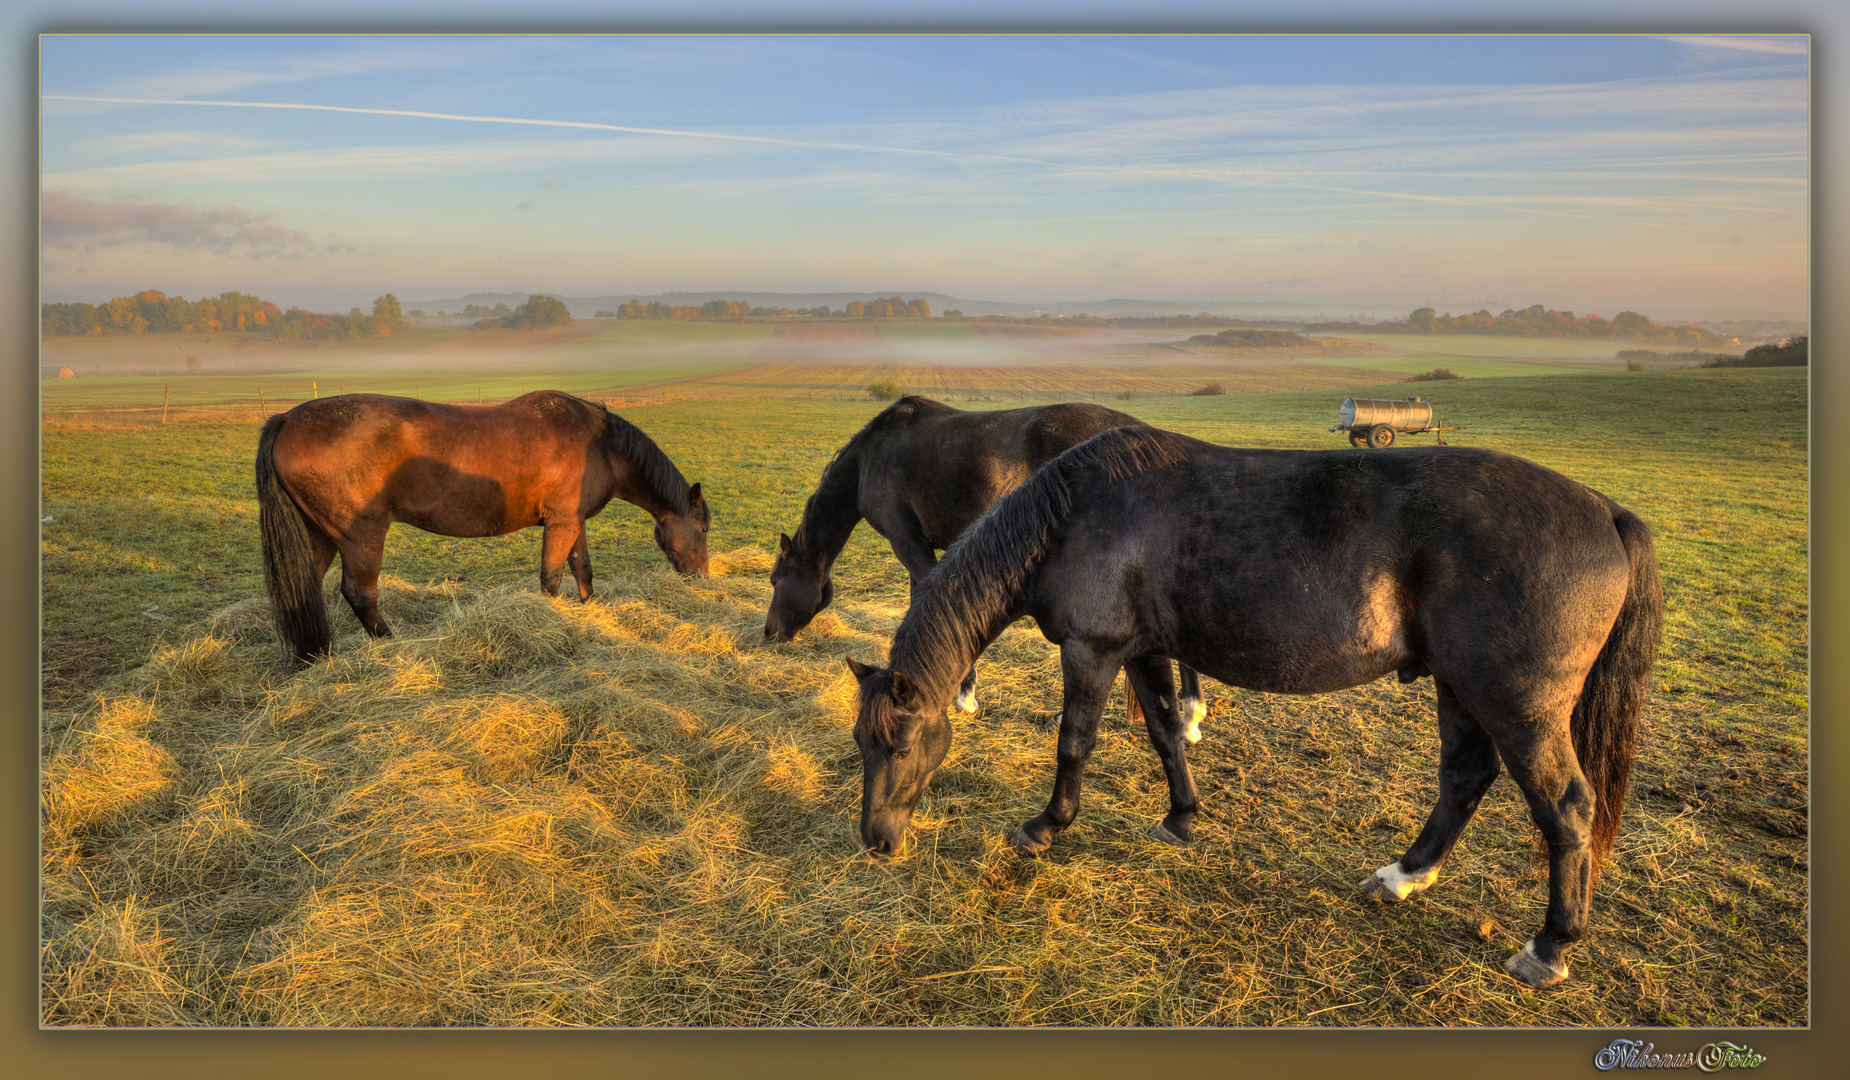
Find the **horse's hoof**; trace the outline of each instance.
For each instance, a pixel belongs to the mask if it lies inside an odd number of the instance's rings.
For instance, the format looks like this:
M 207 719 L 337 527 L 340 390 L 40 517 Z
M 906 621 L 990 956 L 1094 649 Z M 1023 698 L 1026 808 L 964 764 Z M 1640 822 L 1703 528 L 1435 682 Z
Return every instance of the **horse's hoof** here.
M 1383 902 L 1397 902 L 1433 884 L 1438 877 L 1438 869 L 1434 867 L 1418 875 L 1407 875 L 1401 871 L 1400 866 L 1398 862 L 1383 867 L 1363 879 L 1358 886 L 1362 891 Z
M 1059 726 L 1063 716 L 1063 712 L 1057 712 L 1038 722 L 1038 729 L 1042 734 L 1056 730 Z
M 1148 834 L 1150 838 L 1162 843 L 1178 847 L 1187 847 L 1189 842 L 1170 831 L 1163 823 L 1159 822 L 1150 829 Z
M 1551 987 L 1567 980 L 1570 974 L 1568 966 L 1564 962 L 1556 966 L 1543 961 L 1534 953 L 1534 940 L 1530 939 L 1521 950 L 1505 961 L 1504 966 L 1507 973 L 1530 987 L 1541 989 Z
M 1051 841 L 1037 841 L 1030 838 L 1024 826 L 1016 831 L 1010 838 L 1010 843 L 1018 853 L 1024 856 L 1036 856 L 1051 848 Z
M 1183 737 L 1188 743 L 1193 744 L 1198 743 L 1202 738 L 1198 720 L 1189 720 L 1183 733 Z
M 966 690 L 959 693 L 954 702 L 955 706 L 960 710 L 967 713 L 973 713 L 977 711 L 978 705 L 977 699 L 973 690 Z

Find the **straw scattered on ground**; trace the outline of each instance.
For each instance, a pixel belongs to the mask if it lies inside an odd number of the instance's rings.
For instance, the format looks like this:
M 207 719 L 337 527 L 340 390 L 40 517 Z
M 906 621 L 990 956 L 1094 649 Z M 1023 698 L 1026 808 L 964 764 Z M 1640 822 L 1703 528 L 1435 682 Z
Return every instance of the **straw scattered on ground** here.
M 1806 1017 L 1803 845 L 1748 814 L 1700 816 L 1680 801 L 1637 795 L 1570 983 L 1546 994 L 1518 987 L 1499 966 L 1540 921 L 1546 887 L 1514 789 L 1500 780 L 1437 887 L 1403 906 L 1369 903 L 1353 885 L 1409 842 L 1434 796 L 1436 747 L 1429 684 L 1383 683 L 1311 700 L 1213 690 L 1207 740 L 1190 751 L 1207 808 L 1194 846 L 1175 850 L 1144 838 L 1166 805 L 1161 767 L 1114 697 L 1079 821 L 1044 859 L 1018 858 L 1004 838 L 1045 803 L 1054 753 L 1038 722 L 1058 707 L 1058 654 L 1028 625 L 1012 627 L 980 663 L 982 712 L 955 720 L 956 740 L 897 859 L 871 861 L 853 835 L 861 790 L 846 656 L 879 661 L 905 605 L 903 587 L 840 600 L 788 646 L 762 642 L 768 554 L 745 548 L 714 558 L 715 577 L 687 583 L 663 571 L 608 574 L 585 606 L 520 589 L 386 583 L 383 610 L 399 636 L 375 643 L 341 609 L 332 660 L 288 674 L 262 598 L 240 600 L 76 707 L 47 714 L 43 766 L 43 1022 L 53 1025 L 1205 1025 L 1804 1024 Z M 1744 860 L 1723 831 L 1738 824 L 1792 861 Z M 1645 763 L 1638 784 L 1664 783 L 1662 762 Z

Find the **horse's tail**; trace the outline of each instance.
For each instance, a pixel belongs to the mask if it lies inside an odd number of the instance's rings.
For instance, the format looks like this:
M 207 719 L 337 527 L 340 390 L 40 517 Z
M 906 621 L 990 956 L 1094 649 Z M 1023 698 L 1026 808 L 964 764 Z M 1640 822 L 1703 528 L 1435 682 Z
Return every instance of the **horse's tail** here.
M 264 575 L 273 615 L 290 661 L 301 665 L 328 654 L 331 643 L 330 624 L 311 544 L 307 520 L 275 471 L 274 442 L 285 421 L 285 414 L 271 416 L 261 431 L 255 469 Z
M 1614 526 L 1630 561 L 1630 580 L 1618 617 L 1586 680 L 1571 719 L 1572 742 L 1582 771 L 1593 788 L 1597 803 L 1591 838 L 1594 874 L 1613 848 L 1637 748 L 1641 716 L 1661 636 L 1664 602 L 1652 533 L 1638 517 L 1608 500 Z

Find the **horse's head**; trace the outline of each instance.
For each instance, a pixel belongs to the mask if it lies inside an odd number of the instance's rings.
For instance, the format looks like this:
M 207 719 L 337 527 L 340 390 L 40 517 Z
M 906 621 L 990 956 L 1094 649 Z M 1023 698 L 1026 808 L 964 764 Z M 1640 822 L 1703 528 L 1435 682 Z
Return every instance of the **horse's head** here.
M 865 846 L 878 855 L 895 853 L 930 779 L 947 754 L 952 736 L 947 702 L 928 705 L 917 682 L 903 672 L 863 665 L 850 658 L 847 663 L 859 683 L 859 704 L 853 735 L 863 756 L 864 782 L 860 836 Z
M 710 508 L 702 496 L 700 484 L 696 483 L 689 488 L 686 514 L 669 508 L 655 520 L 654 538 L 676 572 L 688 577 L 705 577 L 709 568 L 707 536 L 711 520 Z
M 789 536 L 780 534 L 780 549 L 769 578 L 774 589 L 764 628 L 765 638 L 788 642 L 832 601 L 833 589 L 826 556 L 797 548 Z

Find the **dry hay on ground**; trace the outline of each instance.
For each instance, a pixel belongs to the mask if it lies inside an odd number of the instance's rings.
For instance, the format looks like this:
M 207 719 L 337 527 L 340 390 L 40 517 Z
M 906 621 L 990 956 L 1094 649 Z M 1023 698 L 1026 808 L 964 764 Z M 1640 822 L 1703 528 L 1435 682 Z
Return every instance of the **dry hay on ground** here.
M 889 379 L 908 391 L 948 401 L 1060 401 L 1078 398 L 1106 400 L 1123 395 L 1184 395 L 1210 381 L 1222 382 L 1229 394 L 1349 387 L 1365 381 L 1399 381 L 1399 374 L 1276 360 L 1214 360 L 1171 353 L 1167 363 L 1138 362 L 1016 361 L 1005 364 L 845 363 L 754 363 L 701 376 L 621 387 L 608 392 L 612 407 L 658 401 L 692 399 L 733 400 L 774 398 L 865 399 L 868 384 Z
M 1205 804 L 1194 845 L 1178 850 L 1144 838 L 1166 804 L 1161 769 L 1115 695 L 1089 768 L 1083 814 L 1045 859 L 1019 859 L 1004 839 L 1047 798 L 1054 739 L 1036 726 L 1058 704 L 1058 654 L 1028 626 L 1013 626 L 980 661 L 982 712 L 956 720 L 956 744 L 920 809 L 907 850 L 887 863 L 868 860 L 854 835 L 861 785 L 845 656 L 878 661 L 905 605 L 904 589 L 840 599 L 791 645 L 761 641 L 769 554 L 745 549 L 715 558 L 715 577 L 690 583 L 663 572 L 611 575 L 588 606 L 523 591 L 385 583 L 384 612 L 400 636 L 370 642 L 343 611 L 333 659 L 288 676 L 261 597 L 240 601 L 76 710 L 47 713 L 43 755 L 43 1022 L 53 1025 L 1125 1025 L 1485 1025 L 1790 1024 L 1806 1022 L 1804 911 L 1779 908 L 1799 871 L 1717 858 L 1720 825 L 1659 799 L 1637 798 L 1595 899 L 1592 934 L 1566 987 L 1540 995 L 1510 982 L 1499 965 L 1540 920 L 1546 891 L 1520 800 L 1500 781 L 1439 884 L 1415 901 L 1390 907 L 1363 900 L 1353 883 L 1407 845 L 1433 797 L 1436 749 L 1430 686 L 1383 683 L 1309 700 L 1212 690 L 1206 740 L 1189 751 Z

